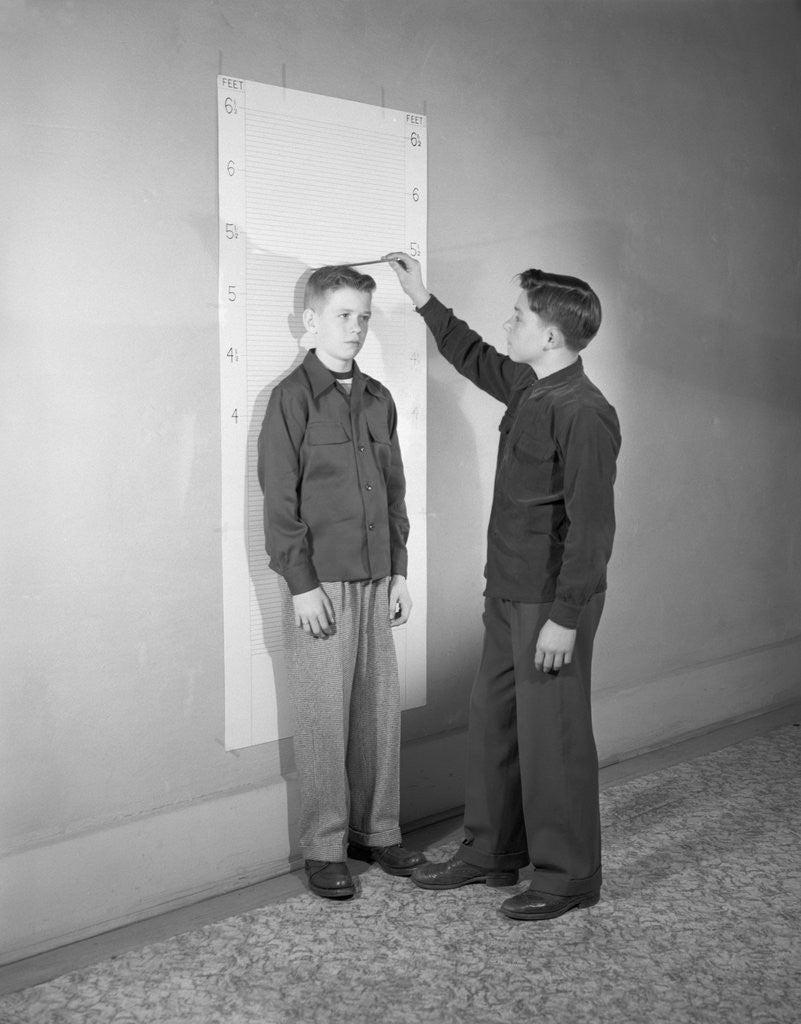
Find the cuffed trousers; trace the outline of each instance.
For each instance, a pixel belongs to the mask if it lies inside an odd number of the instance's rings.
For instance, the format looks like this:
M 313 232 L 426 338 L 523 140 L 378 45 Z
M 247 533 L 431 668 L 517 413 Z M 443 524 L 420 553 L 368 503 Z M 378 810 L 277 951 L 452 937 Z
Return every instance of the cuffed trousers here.
M 597 594 L 584 609 L 579 622 L 572 662 L 555 674 L 538 672 L 534 666 L 536 641 L 550 611 L 550 604 L 526 604 L 486 597 L 484 647 L 470 701 L 464 841 L 459 853 L 462 860 L 480 867 L 508 869 L 534 864 L 533 889 L 553 894 L 572 895 L 599 890 L 601 883 L 601 850 L 597 752 L 592 729 L 590 690 L 593 642 L 604 604 L 604 594 Z
M 292 599 L 287 588 L 282 586 L 287 682 L 295 719 L 294 748 L 301 795 L 300 846 L 305 859 L 344 861 L 348 838 L 368 846 L 389 846 L 400 842 L 399 808 L 400 693 L 396 654 L 390 626 L 388 598 L 389 578 L 373 582 L 327 583 L 320 584 L 332 603 L 336 619 L 335 634 L 322 640 L 309 636 L 295 625 Z

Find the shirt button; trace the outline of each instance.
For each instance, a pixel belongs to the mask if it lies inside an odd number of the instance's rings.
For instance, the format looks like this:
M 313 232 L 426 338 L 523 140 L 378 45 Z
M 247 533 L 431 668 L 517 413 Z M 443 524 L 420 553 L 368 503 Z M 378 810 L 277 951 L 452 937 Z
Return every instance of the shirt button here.
M 366 450 L 365 446 L 361 445 L 359 447 L 359 451 L 360 453 L 364 453 Z
M 368 526 L 368 530 L 372 530 L 374 529 L 374 525 L 373 523 L 369 523 Z
M 372 484 L 368 483 L 367 485 L 366 483 L 366 490 L 371 491 L 372 489 Z

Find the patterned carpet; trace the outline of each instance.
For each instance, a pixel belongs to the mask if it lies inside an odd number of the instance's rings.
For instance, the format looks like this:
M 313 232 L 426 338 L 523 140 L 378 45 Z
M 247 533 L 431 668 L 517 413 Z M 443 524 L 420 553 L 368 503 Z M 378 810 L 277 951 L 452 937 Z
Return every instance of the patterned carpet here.
M 441 893 L 419 890 L 372 867 L 360 875 L 356 899 L 339 904 L 304 895 L 164 941 L 0 999 L 1 1024 L 366 1024 L 515 1024 L 536 1021 L 576 1024 L 703 1024 L 796 1024 L 801 1018 L 801 727 L 787 726 L 768 734 L 612 788 L 602 794 L 605 853 L 603 898 L 596 907 L 542 923 L 512 922 L 498 913 L 499 902 L 516 890 L 494 890 L 481 886 Z M 455 844 L 430 850 L 433 860 L 450 855 Z

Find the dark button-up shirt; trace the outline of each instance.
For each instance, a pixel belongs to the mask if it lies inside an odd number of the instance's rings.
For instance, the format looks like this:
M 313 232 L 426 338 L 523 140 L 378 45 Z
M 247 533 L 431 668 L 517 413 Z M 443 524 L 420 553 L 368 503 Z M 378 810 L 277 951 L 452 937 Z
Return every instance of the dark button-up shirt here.
M 552 603 L 550 618 L 564 627 L 575 628 L 582 608 L 593 595 L 606 590 L 606 567 L 611 554 L 615 525 L 613 487 L 621 435 L 616 411 L 584 373 L 582 359 L 540 380 L 532 368 L 497 352 L 433 296 L 420 310 L 441 352 L 461 374 L 508 407 L 500 423 L 500 435 L 485 573 L 487 596 L 528 603 Z
M 314 590 L 321 581 L 375 580 L 393 574 L 406 575 L 409 524 L 405 506 L 405 480 L 397 434 L 397 412 L 389 391 L 377 381 L 363 374 L 354 363 L 350 397 L 313 352 L 308 352 L 302 364 L 272 390 L 258 441 L 258 476 L 264 495 L 265 540 L 271 568 L 284 577 L 293 595 Z

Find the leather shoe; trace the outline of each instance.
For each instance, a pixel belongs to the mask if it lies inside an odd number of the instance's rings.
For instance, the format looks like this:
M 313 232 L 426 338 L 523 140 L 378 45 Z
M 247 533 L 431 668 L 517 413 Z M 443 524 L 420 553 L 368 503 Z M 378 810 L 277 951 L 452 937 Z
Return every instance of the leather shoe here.
M 413 883 L 421 888 L 437 890 L 451 889 L 473 884 L 484 884 L 494 887 L 504 887 L 516 884 L 518 880 L 518 869 L 505 870 L 491 869 L 475 866 L 462 861 L 457 855 L 448 861 L 440 863 L 429 863 L 415 869 L 411 875 Z
M 346 863 L 314 860 L 305 860 L 305 867 L 310 889 L 318 895 L 330 899 L 344 899 L 352 897 L 355 891 L 352 877 Z
M 354 859 L 378 864 L 383 871 L 393 876 L 410 876 L 414 868 L 426 863 L 424 855 L 417 851 L 409 850 L 400 844 L 384 847 L 374 847 L 366 846 L 356 843 L 350 843 L 347 854 Z
M 545 920 L 558 917 L 573 909 L 580 909 L 593 906 L 599 902 L 600 896 L 599 891 L 575 895 L 559 895 L 540 892 L 530 887 L 529 889 L 504 901 L 500 908 L 501 912 L 508 917 L 520 920 Z

